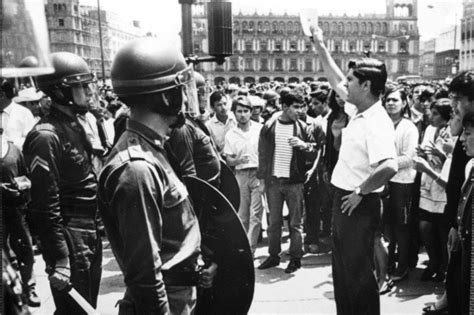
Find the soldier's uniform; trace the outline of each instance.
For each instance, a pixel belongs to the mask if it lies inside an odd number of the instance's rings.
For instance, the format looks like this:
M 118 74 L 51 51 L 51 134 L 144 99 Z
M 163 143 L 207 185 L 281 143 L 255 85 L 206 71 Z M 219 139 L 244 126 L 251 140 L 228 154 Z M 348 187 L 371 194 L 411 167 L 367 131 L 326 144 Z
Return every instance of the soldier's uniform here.
M 217 187 L 221 170 L 219 154 L 213 143 L 206 126 L 200 121 L 187 117 L 184 125 L 178 128 L 174 128 L 168 141 L 173 152 L 180 165 L 180 169 L 183 176 L 196 176 L 212 184 Z
M 99 207 L 114 254 L 124 275 L 127 290 L 121 304 L 120 314 L 167 314 L 170 310 L 172 314 L 185 314 L 194 307 L 196 296 L 196 286 L 198 282 L 197 261 L 200 251 L 200 229 L 185 187 L 174 172 L 167 158 L 163 145 L 164 139 L 154 131 L 139 122 L 129 119 L 125 130 L 111 152 L 99 180 Z
M 92 146 L 88 140 L 84 130 L 75 117 L 67 112 L 62 105 L 53 104 L 49 115 L 41 119 L 26 138 L 23 149 L 26 163 L 30 167 L 32 187 L 31 192 L 31 200 L 27 214 L 28 221 L 38 236 L 41 243 L 43 257 L 48 267 L 54 270 L 56 261 L 69 256 L 71 272 L 71 283 L 76 290 L 94 306 L 96 307 L 101 275 L 102 249 L 101 239 L 98 233 L 96 217 L 97 213 L 96 198 L 97 181 L 96 176 L 92 171 L 91 159 L 92 155 Z M 56 307 L 56 314 L 85 314 L 79 306 L 65 291 L 59 291 L 51 287 Z

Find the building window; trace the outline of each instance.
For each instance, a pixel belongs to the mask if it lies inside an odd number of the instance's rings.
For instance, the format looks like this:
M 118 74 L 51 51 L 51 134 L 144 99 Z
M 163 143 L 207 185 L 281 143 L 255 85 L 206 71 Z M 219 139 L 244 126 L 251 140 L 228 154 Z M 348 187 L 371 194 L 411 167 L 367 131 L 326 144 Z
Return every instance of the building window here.
M 282 51 L 282 43 L 281 41 L 277 41 L 275 44 L 275 51 L 280 52 Z
M 383 43 L 379 43 L 378 46 L 378 52 L 383 53 L 385 53 L 385 44 Z
M 247 52 L 251 52 L 253 50 L 252 43 L 251 41 L 246 41 L 245 44 L 245 51 Z
M 268 50 L 268 44 L 266 40 L 261 40 L 260 43 L 260 51 L 265 52 Z
M 272 24 L 272 33 L 275 34 L 278 32 L 278 24 L 275 20 Z
M 255 31 L 254 26 L 255 28 L 254 24 L 254 23 L 255 22 L 251 21 L 250 20 L 249 25 L 248 31 L 253 33 Z
M 238 59 L 236 58 L 232 58 L 230 61 L 230 71 L 237 71 L 239 70 L 238 65 Z
M 399 47 L 399 53 L 402 54 L 406 54 L 407 52 L 407 43 L 405 42 L 400 42 Z
M 297 59 L 293 58 L 291 59 L 290 60 L 290 71 L 298 71 L 297 63 Z
M 276 60 L 275 58 L 275 71 L 283 71 L 283 60 L 281 58 L 277 58 Z
M 260 71 L 268 71 L 268 59 L 264 58 L 262 60 L 261 58 L 260 65 Z
M 236 51 L 238 50 L 238 43 L 236 40 L 233 44 L 233 50 Z
M 201 52 L 201 48 L 199 43 L 194 43 L 194 52 L 197 53 Z
M 312 72 L 313 70 L 313 63 L 312 59 L 306 59 L 305 62 L 305 66 L 304 71 L 307 72 Z
M 64 27 L 64 19 L 60 18 L 59 20 L 58 18 L 58 26 L 63 27 Z
M 354 43 L 350 43 L 349 46 L 349 52 L 351 53 L 355 52 L 355 50 L 356 44 Z
M 245 71 L 253 71 L 253 60 L 250 58 L 246 58 L 245 61 Z
M 310 42 L 306 42 L 305 45 L 305 50 L 308 51 L 312 51 L 313 47 L 311 43 Z
M 399 71 L 400 73 L 404 73 L 407 72 L 407 60 L 400 60 L 399 63 Z
M 340 44 L 338 43 L 336 44 L 335 44 L 334 48 L 334 52 L 338 53 L 339 51 L 340 53 Z
M 297 51 L 297 43 L 293 41 L 290 43 L 290 51 L 293 52 Z

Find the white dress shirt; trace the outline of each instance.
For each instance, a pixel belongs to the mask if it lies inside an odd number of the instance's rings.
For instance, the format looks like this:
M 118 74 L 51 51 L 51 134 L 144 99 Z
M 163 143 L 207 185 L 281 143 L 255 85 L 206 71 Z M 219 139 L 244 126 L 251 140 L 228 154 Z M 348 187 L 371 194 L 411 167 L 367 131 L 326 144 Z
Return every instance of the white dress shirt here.
M 33 127 L 36 123 L 33 115 L 29 109 L 14 102 L 12 102 L 0 113 L 1 119 L 1 128 L 3 128 L 3 133 L 2 137 L 5 137 L 7 141 L 11 141 L 17 146 L 21 149 L 23 146 L 24 141 L 28 133 Z
M 381 161 L 388 159 L 396 159 L 395 139 L 393 123 L 379 101 L 363 112 L 355 114 L 348 123 L 347 127 L 342 130 L 342 137 L 339 158 L 334 170 L 331 181 L 333 185 L 341 189 L 349 191 L 353 191 L 363 183 L 372 173 Z M 380 187 L 372 192 L 381 192 L 384 187 Z
M 258 166 L 258 145 L 260 133 L 262 126 L 262 124 L 252 121 L 250 121 L 250 127 L 248 131 L 244 131 L 237 126 L 233 128 L 225 135 L 225 139 L 224 154 L 231 156 L 240 157 L 247 155 L 249 156 L 249 162 L 244 164 L 235 165 L 235 169 L 240 170 L 238 169 L 257 168 Z

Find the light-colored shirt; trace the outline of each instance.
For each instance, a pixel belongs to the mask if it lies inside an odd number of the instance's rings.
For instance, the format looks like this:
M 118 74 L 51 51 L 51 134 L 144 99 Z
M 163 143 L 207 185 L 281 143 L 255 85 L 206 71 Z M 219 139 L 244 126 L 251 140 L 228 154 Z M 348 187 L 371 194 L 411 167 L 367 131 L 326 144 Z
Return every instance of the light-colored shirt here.
M 361 113 L 357 113 L 349 122 L 346 128 L 342 129 L 342 137 L 339 158 L 334 170 L 331 181 L 333 185 L 341 189 L 349 191 L 353 191 L 363 183 L 372 173 L 381 161 L 388 159 L 396 159 L 395 140 L 395 136 L 393 123 L 379 101 Z M 374 192 L 382 192 L 383 186 L 373 191 Z
M 254 168 L 258 168 L 258 145 L 260 133 L 262 126 L 262 124 L 252 121 L 250 121 L 250 126 L 248 131 L 244 131 L 237 126 L 233 128 L 226 134 L 225 139 L 224 154 L 235 157 L 239 158 L 246 155 L 249 156 L 249 162 L 247 163 L 236 165 L 235 168 L 237 170 L 241 169 Z
M 275 142 L 274 157 L 272 175 L 279 178 L 290 178 L 290 166 L 293 153 L 293 149 L 289 143 L 289 138 L 293 136 L 294 132 L 294 123 L 284 124 L 277 120 L 275 128 Z
M 217 119 L 217 115 L 214 115 L 206 124 L 210 132 L 219 153 L 222 154 L 224 149 L 225 141 L 225 136 L 230 129 L 234 128 L 237 124 L 234 114 L 232 112 L 228 112 L 228 117 L 226 123 L 224 123 Z
M 5 137 L 7 141 L 12 141 L 17 147 L 22 148 L 25 139 L 28 133 L 33 127 L 37 123 L 33 115 L 29 109 L 14 102 L 11 102 L 4 110 L 3 112 L 0 112 L 1 120 L 1 128 L 3 128 L 3 133 L 2 137 Z
M 328 111 L 328 112 L 325 116 L 319 115 L 314 119 L 317 124 L 321 125 L 323 131 L 326 135 L 327 130 L 328 118 L 331 112 L 332 111 Z
M 395 130 L 395 145 L 397 156 L 397 160 L 399 168 L 398 172 L 390 180 L 390 182 L 399 183 L 413 183 L 416 175 L 416 171 L 413 167 L 413 159 L 416 155 L 416 148 L 418 144 L 419 135 L 418 134 L 418 130 L 414 124 L 408 119 L 403 118 L 398 124 Z

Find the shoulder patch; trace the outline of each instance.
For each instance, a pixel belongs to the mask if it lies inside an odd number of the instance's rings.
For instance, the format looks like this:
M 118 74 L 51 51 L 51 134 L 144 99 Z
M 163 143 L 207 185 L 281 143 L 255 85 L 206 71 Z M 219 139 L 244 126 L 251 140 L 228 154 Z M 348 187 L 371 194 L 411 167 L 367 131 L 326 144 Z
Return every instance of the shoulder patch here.
M 30 164 L 30 169 L 31 173 L 35 172 L 37 170 L 42 169 L 49 173 L 50 172 L 49 163 L 44 159 L 38 156 L 35 156 L 32 160 Z

